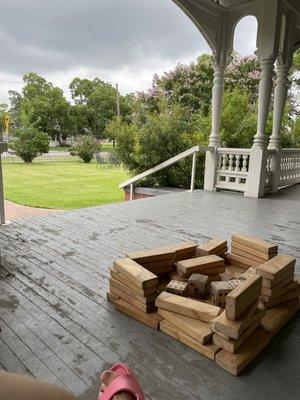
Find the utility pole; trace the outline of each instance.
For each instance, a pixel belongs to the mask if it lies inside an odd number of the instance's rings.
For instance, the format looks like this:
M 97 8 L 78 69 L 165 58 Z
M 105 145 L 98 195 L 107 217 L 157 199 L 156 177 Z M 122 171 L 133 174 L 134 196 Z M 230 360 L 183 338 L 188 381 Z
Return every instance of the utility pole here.
M 116 83 L 116 113 L 119 118 L 121 116 L 120 105 L 120 99 L 118 83 Z M 113 148 L 115 145 L 115 139 L 113 139 Z
M 119 90 L 118 83 L 116 83 L 116 106 L 117 116 L 119 117 L 121 116 L 120 107 L 120 99 Z

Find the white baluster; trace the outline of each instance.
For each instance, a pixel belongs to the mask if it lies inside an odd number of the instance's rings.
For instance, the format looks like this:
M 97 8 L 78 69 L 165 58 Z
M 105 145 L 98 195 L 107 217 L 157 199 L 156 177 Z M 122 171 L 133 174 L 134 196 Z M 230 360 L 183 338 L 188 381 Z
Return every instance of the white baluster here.
M 242 172 L 248 172 L 248 158 L 249 156 L 244 154 L 243 157 Z
M 240 171 L 240 163 L 241 155 L 237 154 L 235 157 L 235 171 L 238 172 Z
M 231 171 L 233 170 L 233 159 L 234 155 L 233 154 L 229 154 L 229 163 L 228 170 Z

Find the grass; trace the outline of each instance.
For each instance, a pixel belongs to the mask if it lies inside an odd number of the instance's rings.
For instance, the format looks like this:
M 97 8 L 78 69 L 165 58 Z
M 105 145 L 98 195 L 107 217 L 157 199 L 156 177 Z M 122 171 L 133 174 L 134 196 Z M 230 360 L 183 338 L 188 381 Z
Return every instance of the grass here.
M 61 162 L 35 162 L 31 164 L 17 163 L 3 165 L 4 179 L 5 198 L 20 204 L 38 207 L 61 209 L 73 209 L 124 201 L 124 194 L 122 190 L 118 188 L 118 184 L 130 177 L 127 172 L 121 168 L 103 166 L 97 167 L 95 162 L 88 164 L 79 161 Z

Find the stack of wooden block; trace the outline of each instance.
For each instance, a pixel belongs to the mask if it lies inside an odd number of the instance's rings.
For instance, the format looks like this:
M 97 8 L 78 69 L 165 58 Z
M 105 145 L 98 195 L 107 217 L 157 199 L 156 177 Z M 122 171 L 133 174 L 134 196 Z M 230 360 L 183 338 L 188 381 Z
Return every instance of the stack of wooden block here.
M 177 265 L 177 273 L 184 278 L 189 278 L 192 274 L 197 273 L 204 275 L 210 276 L 214 276 L 224 272 L 225 270 L 225 264 L 224 259 L 216 255 L 206 255 L 208 256 L 203 256 L 185 260 L 177 262 L 176 267 Z
M 266 311 L 258 302 L 262 287 L 262 277 L 256 274 L 242 282 L 226 296 L 226 305 L 225 310 L 222 314 L 211 321 L 211 327 L 214 332 L 213 337 L 213 343 L 223 349 L 216 356 L 216 363 L 236 375 L 267 345 L 269 338 L 260 328 L 261 323 Z
M 269 308 L 293 299 L 298 299 L 300 292 L 300 286 L 294 275 L 295 265 L 296 259 L 287 255 L 277 255 L 277 256 L 268 261 L 257 268 L 257 273 L 263 277 L 261 298 L 266 308 Z
M 207 242 L 202 244 L 197 247 L 196 251 L 196 255 L 197 257 L 209 255 L 217 255 L 224 258 L 228 250 L 227 243 L 227 241 L 222 239 L 217 238 L 213 238 Z
M 156 314 L 155 300 L 159 293 L 158 289 L 159 285 L 158 277 L 129 258 L 123 258 L 114 262 L 113 266 L 110 270 L 109 288 L 108 299 L 114 302 L 116 309 L 125 313 L 151 326 L 158 328 L 159 319 Z
M 171 336 L 204 355 L 213 360 L 219 348 L 215 345 L 211 343 L 212 331 L 209 324 L 211 320 L 218 316 L 222 312 L 220 308 L 203 302 L 187 298 L 170 293 L 163 292 L 156 298 L 156 304 L 159 314 L 163 319 L 160 323 L 160 330 Z
M 278 250 L 278 246 L 276 244 L 265 241 L 261 239 L 246 235 L 242 234 L 232 235 L 231 242 L 231 253 L 226 254 L 226 263 L 231 265 L 225 269 L 227 273 L 230 269 L 231 274 L 236 277 L 244 271 L 251 267 L 257 267 L 269 260 L 277 255 Z
M 193 242 L 182 242 L 177 244 L 149 250 L 145 250 L 128 253 L 126 257 L 130 258 L 145 268 L 153 273 L 158 276 L 168 274 L 172 272 L 175 268 L 175 262 L 188 258 L 194 258 L 197 244 Z

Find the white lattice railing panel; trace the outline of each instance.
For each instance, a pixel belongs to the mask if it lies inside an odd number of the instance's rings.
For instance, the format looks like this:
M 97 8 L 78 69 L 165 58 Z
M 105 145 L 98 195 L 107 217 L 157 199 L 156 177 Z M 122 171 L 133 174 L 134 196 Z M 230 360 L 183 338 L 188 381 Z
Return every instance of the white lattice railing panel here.
M 300 149 L 282 149 L 282 153 L 280 165 L 280 172 L 279 187 L 287 186 L 293 184 L 300 183 Z
M 250 154 L 250 149 L 240 149 L 218 148 L 217 152 L 218 156 L 218 162 L 216 174 L 216 183 L 215 187 L 218 189 L 225 189 L 229 190 L 245 192 L 246 190 L 247 180 L 249 168 Z
M 275 150 L 267 150 L 266 161 L 266 174 L 265 189 L 267 190 L 271 190 L 272 188 L 272 180 L 273 176 L 272 165 L 272 157 L 276 157 L 277 155 L 277 151 Z

